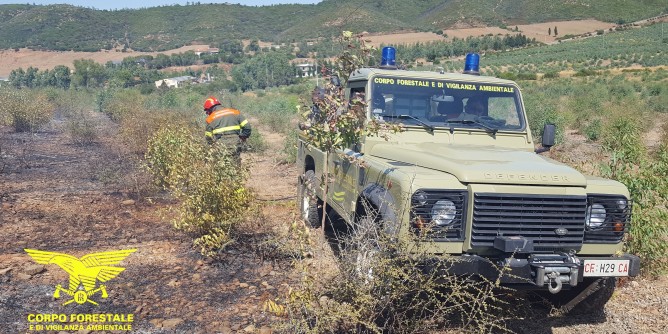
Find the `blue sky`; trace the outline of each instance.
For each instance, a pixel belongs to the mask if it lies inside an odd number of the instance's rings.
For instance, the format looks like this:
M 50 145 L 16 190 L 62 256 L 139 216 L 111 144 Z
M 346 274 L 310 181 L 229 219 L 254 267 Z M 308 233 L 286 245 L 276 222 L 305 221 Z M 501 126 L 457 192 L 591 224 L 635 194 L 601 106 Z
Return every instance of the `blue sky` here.
M 0 4 L 36 4 L 40 5 L 55 4 L 60 4 L 64 3 L 77 6 L 88 7 L 99 9 L 116 9 L 131 8 L 152 7 L 166 5 L 173 5 L 175 4 L 184 5 L 188 2 L 197 2 L 197 0 L 193 1 L 177 0 L 144 0 L 140 1 L 132 0 L 101 1 L 95 0 L 63 0 L 21 1 L 6 1 L 0 0 Z M 238 3 L 243 5 L 256 6 L 292 3 L 311 4 L 320 2 L 322 0 L 225 0 L 221 1 L 205 0 L 199 0 L 200 3 Z

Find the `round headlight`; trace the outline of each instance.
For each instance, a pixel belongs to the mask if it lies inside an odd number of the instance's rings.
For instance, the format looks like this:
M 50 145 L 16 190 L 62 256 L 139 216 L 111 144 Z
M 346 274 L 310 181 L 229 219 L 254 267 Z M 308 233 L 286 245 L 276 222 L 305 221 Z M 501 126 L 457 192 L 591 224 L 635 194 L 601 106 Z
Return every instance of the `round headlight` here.
M 454 220 L 456 216 L 456 206 L 452 201 L 448 200 L 439 200 L 433 205 L 431 213 L 431 218 L 434 223 L 438 226 L 445 226 L 451 224 Z
M 600 229 L 604 223 L 606 219 L 606 210 L 604 206 L 600 204 L 593 204 L 588 207 L 586 219 L 587 225 L 590 229 Z

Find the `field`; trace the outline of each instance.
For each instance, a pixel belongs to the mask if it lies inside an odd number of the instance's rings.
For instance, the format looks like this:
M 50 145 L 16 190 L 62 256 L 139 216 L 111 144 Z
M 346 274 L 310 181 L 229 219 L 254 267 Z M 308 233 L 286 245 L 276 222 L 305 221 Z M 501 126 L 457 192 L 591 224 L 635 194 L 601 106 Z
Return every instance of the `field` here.
M 41 70 L 50 69 L 57 65 L 64 65 L 72 68 L 73 61 L 79 59 L 90 59 L 103 64 L 109 61 L 120 61 L 125 57 L 142 55 L 146 54 L 155 56 L 158 52 L 147 53 L 130 51 L 126 52 L 107 51 L 95 52 L 75 52 L 71 51 L 61 52 L 36 51 L 24 49 L 18 51 L 10 50 L 0 50 L 0 77 L 8 77 L 12 69 L 34 67 Z M 492 34 L 497 35 L 514 34 L 515 32 L 497 27 L 481 27 L 477 28 L 451 29 L 443 31 L 448 37 L 429 32 L 420 32 L 371 35 L 367 36 L 373 46 L 423 43 L 437 41 L 446 41 L 454 37 L 462 38 Z M 520 32 L 541 42 L 552 43 L 555 39 L 554 35 L 547 37 L 547 29 L 558 26 L 560 36 L 567 34 L 580 34 L 613 27 L 611 24 L 593 20 L 581 20 L 577 21 L 571 21 L 551 22 L 518 26 Z M 160 52 L 168 55 L 192 50 L 196 51 L 208 49 L 209 45 L 191 45 L 177 49 Z M 271 43 L 260 41 L 260 47 L 271 47 Z M 250 44 L 250 40 L 243 40 L 244 47 Z
M 145 55 L 151 55 L 155 56 L 159 52 L 136 52 L 132 51 L 126 52 L 107 51 L 93 52 L 57 51 L 37 51 L 26 49 L 19 49 L 18 51 L 10 50 L 0 50 L 0 77 L 8 77 L 11 71 L 18 68 L 26 69 L 31 66 L 42 70 L 51 69 L 58 65 L 64 65 L 73 68 L 73 64 L 74 60 L 83 59 L 91 59 L 99 63 L 104 64 L 109 61 L 120 61 L 127 57 Z M 189 51 L 205 50 L 210 47 L 207 45 L 189 45 L 181 48 L 163 52 L 160 52 L 169 55 L 173 53 L 179 53 Z
M 507 53 L 493 54 L 485 58 L 486 66 L 504 66 L 516 72 L 535 72 L 544 73 L 553 71 L 572 70 L 578 71 L 583 69 L 600 70 L 631 67 L 637 64 L 644 67 L 665 66 L 668 62 L 668 52 L 666 52 L 666 41 L 662 37 L 663 24 L 656 24 L 645 28 L 636 28 L 595 37 L 564 42 L 543 47 L 528 48 Z
M 589 32 L 594 32 L 598 30 L 608 30 L 615 27 L 617 25 L 590 19 L 588 20 L 580 20 L 556 22 L 549 22 L 524 25 L 518 25 L 519 31 L 530 38 L 534 38 L 538 41 L 548 44 L 554 42 L 557 37 L 568 35 L 577 35 Z M 556 26 L 559 34 L 560 35 L 554 36 L 554 30 Z M 548 29 L 550 29 L 553 35 L 548 35 Z
M 555 26 L 558 27 L 559 36 L 570 34 L 577 35 L 602 29 L 606 30 L 616 25 L 591 19 L 589 20 L 582 20 L 551 22 L 521 25 L 517 25 L 519 31 L 514 31 L 514 25 L 505 29 L 498 27 L 486 27 L 451 29 L 447 29 L 443 31 L 447 38 L 441 35 L 430 32 L 402 33 L 390 34 L 374 34 L 368 35 L 366 39 L 370 40 L 372 45 L 376 46 L 385 45 L 409 44 L 430 42 L 437 41 L 447 41 L 454 37 L 462 39 L 466 38 L 470 36 L 476 37 L 490 34 L 495 35 L 500 35 L 521 33 L 530 38 L 536 38 L 536 40 L 547 44 L 552 43 L 557 39 L 553 34 L 548 36 L 548 28 L 553 30 Z

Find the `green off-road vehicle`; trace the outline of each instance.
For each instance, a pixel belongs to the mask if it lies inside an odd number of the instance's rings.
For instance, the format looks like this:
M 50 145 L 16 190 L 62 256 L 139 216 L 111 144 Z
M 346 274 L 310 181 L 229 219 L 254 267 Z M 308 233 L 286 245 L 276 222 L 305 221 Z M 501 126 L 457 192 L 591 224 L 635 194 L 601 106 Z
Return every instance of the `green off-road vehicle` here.
M 467 73 L 476 71 L 475 63 L 462 74 L 454 73 L 419 72 L 384 68 L 363 68 L 352 73 L 345 88 L 347 97 L 364 95 L 367 103 L 367 120 L 403 123 L 405 130 L 391 135 L 389 140 L 373 136 L 364 137 L 358 144 L 336 154 L 327 154 L 310 145 L 301 137 L 298 147 L 298 163 L 301 169 L 299 198 L 303 220 L 315 226 L 320 225 L 322 203 L 326 195 L 327 211 L 335 213 L 350 225 L 374 211 L 386 230 L 403 235 L 428 235 L 429 251 L 436 258 L 445 255 L 459 259 L 449 269 L 452 273 L 485 277 L 495 280 L 499 275 L 499 267 L 508 270 L 501 280 L 502 284 L 516 288 L 543 291 L 556 304 L 585 311 L 600 310 L 612 294 L 617 277 L 637 276 L 641 262 L 637 256 L 622 254 L 623 239 L 631 220 L 631 203 L 628 188 L 616 181 L 584 175 L 574 169 L 538 154 L 554 144 L 554 126 L 547 124 L 544 129 L 542 147 L 536 148 L 528 123 L 519 87 L 515 82 Z M 322 181 L 326 165 L 332 180 L 325 195 Z M 351 162 L 350 156 L 363 163 Z

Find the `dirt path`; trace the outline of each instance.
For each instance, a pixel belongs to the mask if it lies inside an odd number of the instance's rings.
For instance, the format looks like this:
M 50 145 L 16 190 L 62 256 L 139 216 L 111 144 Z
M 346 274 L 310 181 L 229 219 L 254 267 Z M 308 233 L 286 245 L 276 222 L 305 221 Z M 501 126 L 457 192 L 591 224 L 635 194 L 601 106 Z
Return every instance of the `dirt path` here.
M 264 261 L 260 256 L 233 248 L 219 261 L 204 260 L 191 246 L 191 238 L 172 228 L 165 210 L 170 203 L 166 196 L 153 196 L 151 202 L 133 197 L 131 177 L 134 168 L 123 160 L 123 155 L 113 139 L 114 124 L 99 114 L 90 114 L 101 131 L 108 131 L 96 144 L 84 147 L 72 145 L 64 130 L 67 120 L 59 117 L 44 131 L 35 134 L 15 133 L 8 127 L 0 127 L 1 164 L 7 165 L 0 175 L 0 333 L 28 332 L 28 315 L 42 313 L 99 313 L 134 314 L 133 332 L 146 333 L 269 333 L 274 318 L 262 310 L 265 301 L 284 295 L 290 286 L 296 286 L 297 275 L 288 263 Z M 645 279 L 625 284 L 616 294 L 606 308 L 606 316 L 577 318 L 549 316 L 545 311 L 529 305 L 515 305 L 521 318 L 508 322 L 508 327 L 519 333 L 662 333 L 668 325 L 668 277 L 656 281 Z M 107 284 L 109 298 L 103 299 L 100 294 L 90 296 L 101 305 L 61 305 L 67 296 L 56 301 L 52 297 L 56 284 L 66 284 L 69 275 L 55 265 L 35 266 L 23 248 L 60 252 L 80 257 L 89 253 L 134 248 L 138 250 L 121 263 L 127 269 Z M 257 191 L 264 215 L 262 223 L 282 229 L 296 218 L 294 199 L 297 172 L 295 166 L 279 164 L 278 152 L 282 146 L 282 136 L 258 127 L 271 147 L 265 153 L 244 156 L 253 163 L 250 185 Z M 326 248 L 315 246 L 314 262 L 332 258 Z

